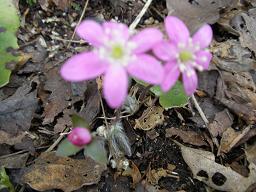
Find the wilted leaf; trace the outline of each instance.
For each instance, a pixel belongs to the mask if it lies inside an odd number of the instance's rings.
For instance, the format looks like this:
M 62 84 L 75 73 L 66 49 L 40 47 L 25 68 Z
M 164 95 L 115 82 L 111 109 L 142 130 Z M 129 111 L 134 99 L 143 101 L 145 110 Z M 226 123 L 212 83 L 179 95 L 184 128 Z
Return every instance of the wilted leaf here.
M 74 155 L 82 149 L 83 148 L 80 148 L 72 144 L 68 139 L 64 139 L 59 145 L 57 150 L 56 153 L 57 155 L 62 156 L 69 156 Z
M 232 170 L 230 167 L 226 167 L 222 165 L 215 162 L 215 158 L 214 154 L 210 152 L 192 148 L 186 147 L 180 144 L 178 144 L 181 148 L 182 155 L 185 161 L 192 171 L 194 178 L 195 178 L 205 183 L 211 187 L 215 189 L 223 191 L 238 192 L 243 192 L 247 190 L 250 186 L 256 182 L 256 166 L 252 163 L 249 165 L 250 173 L 248 177 L 245 177 Z
M 22 177 L 22 181 L 30 185 L 33 189 L 41 191 L 49 190 L 54 189 L 60 189 L 66 192 L 70 192 L 80 188 L 86 185 L 91 185 L 96 183 L 100 180 L 102 172 L 107 168 L 97 163 L 93 160 L 89 158 L 83 159 L 73 159 L 66 157 L 55 156 L 55 153 L 42 153 L 36 161 L 36 163 L 27 169 Z
M 0 87 L 4 86 L 5 85 L 9 82 L 9 79 L 11 72 L 10 70 L 6 69 L 6 64 L 13 62 L 15 63 L 19 60 L 18 59 L 17 55 L 15 55 L 13 50 L 18 48 L 16 33 L 18 29 L 20 24 L 19 19 L 18 12 L 12 0 L 1 0 L 0 7 L 0 60 Z M 12 48 L 12 53 L 11 51 Z
M 107 152 L 105 146 L 105 142 L 103 138 L 97 137 L 98 138 L 94 138 L 92 142 L 89 144 L 85 146 L 84 151 L 84 155 L 89 157 L 96 161 L 97 162 L 103 165 L 107 165 L 108 160 L 107 156 Z

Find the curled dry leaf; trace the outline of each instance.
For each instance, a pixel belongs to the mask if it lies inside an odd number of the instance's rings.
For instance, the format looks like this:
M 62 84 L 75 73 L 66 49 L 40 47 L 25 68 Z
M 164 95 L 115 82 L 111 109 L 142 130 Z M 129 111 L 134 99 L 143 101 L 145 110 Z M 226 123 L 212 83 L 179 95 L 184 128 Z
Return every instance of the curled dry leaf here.
M 194 178 L 195 178 L 205 183 L 211 187 L 215 189 L 223 191 L 238 192 L 244 192 L 252 185 L 256 182 L 256 165 L 252 163 L 249 165 L 250 173 L 248 177 L 245 177 L 232 170 L 230 167 L 226 167 L 222 165 L 215 162 L 215 158 L 214 154 L 210 152 L 192 148 L 186 147 L 176 142 L 180 146 L 183 158 L 192 171 Z
M 164 109 L 161 107 L 157 106 L 153 106 L 151 107 L 150 107 L 146 110 L 145 110 L 140 118 L 135 120 L 135 129 L 138 128 L 143 130 L 146 131 L 150 130 L 154 128 L 158 125 L 161 125 L 163 123 L 164 119 L 164 114 L 163 116 Z
M 167 169 L 160 168 L 158 169 L 149 170 L 146 175 L 147 179 L 148 182 L 153 185 L 157 185 L 159 180 L 163 177 L 168 177 L 172 176 L 172 172 L 176 167 L 175 165 L 169 164 L 168 163 Z
M 134 162 L 130 161 L 131 163 L 131 167 L 130 167 L 126 170 L 123 172 L 122 173 L 123 176 L 131 176 L 132 178 L 133 184 L 134 186 L 141 181 L 142 176 L 139 169 L 138 168 Z
M 22 182 L 29 184 L 32 188 L 36 190 L 43 191 L 53 189 L 60 189 L 66 192 L 70 192 L 80 188 L 86 185 L 91 185 L 96 183 L 100 180 L 102 172 L 107 168 L 102 165 L 97 163 L 93 160 L 89 158 L 83 159 L 73 159 L 66 157 L 57 156 L 52 152 L 50 153 L 42 153 L 36 161 L 36 163 L 27 169 L 22 177 Z
M 178 129 L 173 127 L 171 128 L 166 129 L 166 135 L 167 139 L 169 137 L 176 136 L 180 137 L 180 138 L 184 143 L 188 143 L 197 146 L 208 146 L 207 142 L 205 140 L 204 136 L 196 132 L 192 131 L 185 131 L 181 129 Z

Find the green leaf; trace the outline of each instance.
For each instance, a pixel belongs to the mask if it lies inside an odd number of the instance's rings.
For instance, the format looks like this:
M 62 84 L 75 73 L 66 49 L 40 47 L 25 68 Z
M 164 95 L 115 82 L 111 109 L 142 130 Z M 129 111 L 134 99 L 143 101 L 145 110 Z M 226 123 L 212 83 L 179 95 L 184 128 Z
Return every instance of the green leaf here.
M 101 164 L 106 165 L 108 160 L 107 157 L 107 152 L 105 148 L 105 143 L 104 139 L 100 137 L 96 137 L 91 143 L 84 148 L 84 155 L 87 156 L 91 157 L 92 159 Z
M 160 87 L 159 86 L 155 86 L 150 89 L 156 96 L 159 96 L 159 102 L 162 107 L 167 109 L 169 108 L 178 107 L 182 107 L 188 103 L 188 100 L 189 98 L 184 91 L 182 83 L 179 81 L 177 81 L 175 85 L 167 92 L 166 93 L 162 92 Z
M 57 155 L 62 156 L 69 156 L 74 155 L 79 152 L 82 148 L 78 147 L 74 145 L 73 145 L 67 138 L 63 140 L 58 147 L 57 151 L 56 152 Z
M 73 114 L 71 119 L 72 119 L 73 128 L 74 127 L 82 127 L 90 129 L 89 128 L 89 124 L 81 117 L 75 114 Z
M 15 190 L 12 184 L 9 179 L 9 176 L 7 175 L 4 167 L 1 167 L 0 170 L 0 190 L 5 188 L 8 189 L 9 192 L 15 192 Z
M 20 25 L 19 17 L 18 15 L 18 11 L 15 6 L 13 0 L 1 0 L 0 7 L 0 60 L 0 87 L 4 86 L 5 85 L 9 82 L 9 79 L 11 72 L 9 69 L 6 69 L 6 64 L 13 62 L 17 63 L 19 59 L 19 57 L 10 51 L 18 48 L 16 33 Z

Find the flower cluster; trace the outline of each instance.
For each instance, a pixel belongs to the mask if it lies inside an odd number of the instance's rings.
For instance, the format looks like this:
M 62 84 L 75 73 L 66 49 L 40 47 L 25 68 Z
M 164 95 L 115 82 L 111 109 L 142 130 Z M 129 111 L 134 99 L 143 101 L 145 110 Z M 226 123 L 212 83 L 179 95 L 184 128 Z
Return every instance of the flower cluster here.
M 212 39 L 212 28 L 208 25 L 202 26 L 191 38 L 189 31 L 184 23 L 176 17 L 168 16 L 165 20 L 165 25 L 166 31 L 170 40 L 164 40 L 163 35 L 158 29 L 152 28 L 147 28 L 135 34 L 131 33 L 126 25 L 114 22 L 106 22 L 101 25 L 94 21 L 89 20 L 82 22 L 76 31 L 78 35 L 94 47 L 91 51 L 81 53 L 70 58 L 62 67 L 60 73 L 65 80 L 74 82 L 92 79 L 103 74 L 103 94 L 108 104 L 112 108 L 116 108 L 121 106 L 124 102 L 127 96 L 130 76 L 138 79 L 150 84 L 157 85 L 161 85 L 162 91 L 168 91 L 176 83 L 181 73 L 185 91 L 189 95 L 193 94 L 196 89 L 198 80 L 195 69 L 201 71 L 208 68 L 211 58 L 211 53 L 206 49 L 209 45 Z M 158 59 L 148 52 L 152 50 Z

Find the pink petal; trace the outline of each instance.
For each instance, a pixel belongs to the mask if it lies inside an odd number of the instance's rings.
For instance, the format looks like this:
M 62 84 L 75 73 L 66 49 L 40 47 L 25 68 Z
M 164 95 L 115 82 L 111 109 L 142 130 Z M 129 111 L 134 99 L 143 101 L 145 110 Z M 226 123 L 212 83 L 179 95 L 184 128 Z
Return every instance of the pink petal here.
M 165 27 L 168 35 L 171 41 L 178 45 L 179 43 L 186 44 L 190 36 L 189 30 L 188 29 L 184 23 L 184 22 L 179 19 L 179 18 L 172 16 L 167 16 L 165 20 Z
M 123 41 L 127 40 L 129 37 L 130 36 L 128 27 L 124 24 L 110 21 L 111 22 L 107 22 L 103 23 L 103 28 L 105 33 L 111 41 L 111 39 L 119 39 Z
M 165 74 L 164 78 L 161 84 L 161 89 L 165 92 L 169 91 L 174 84 L 175 84 L 178 79 L 180 75 L 180 73 L 177 63 L 175 61 L 171 61 L 166 64 L 165 64 L 164 68 Z
M 111 108 L 117 108 L 121 106 L 125 100 L 128 90 L 128 77 L 126 72 L 124 68 L 120 66 L 110 66 L 110 67 L 107 71 L 104 77 L 103 84 L 103 93 L 106 100 L 108 104 Z
M 184 89 L 187 95 L 192 95 L 196 90 L 198 84 L 198 80 L 197 75 L 194 69 L 190 67 L 187 67 L 185 71 L 182 74 L 183 83 Z
M 84 52 L 74 56 L 67 60 L 67 61 L 61 68 L 60 73 L 63 78 L 68 81 L 74 81 L 74 82 L 92 79 L 100 75 L 106 70 L 107 66 L 107 64 L 100 62 L 100 60 L 98 56 L 93 52 Z
M 202 51 L 198 51 L 196 54 L 196 63 L 203 67 L 203 69 L 207 70 L 209 67 L 210 62 L 212 58 L 212 54 L 208 51 L 204 51 L 206 50 Z
M 74 145 L 81 147 L 84 145 L 89 144 L 92 138 L 92 137 L 88 129 L 80 127 L 75 127 L 77 128 L 73 128 L 71 132 L 68 136 L 67 139 Z
M 202 49 L 203 49 L 209 46 L 212 40 L 213 33 L 212 31 L 212 27 L 211 29 L 210 25 L 207 24 L 203 26 L 193 35 L 193 43 L 199 45 L 201 50 Z
M 133 76 L 148 83 L 155 84 L 160 84 L 163 78 L 164 73 L 163 68 L 163 67 L 160 62 L 153 57 L 149 55 L 143 54 L 137 56 L 136 60 L 129 64 L 127 67 L 128 72 Z
M 158 29 L 152 28 L 147 28 L 138 33 L 134 36 L 130 40 L 136 44 L 136 47 L 134 51 L 136 53 L 142 53 L 150 50 L 153 46 L 162 41 L 163 38 L 163 34 Z
M 169 61 L 177 58 L 177 55 L 178 53 L 176 48 L 177 47 L 172 44 L 165 41 L 164 41 L 160 43 L 158 43 L 155 47 L 154 45 L 153 51 L 156 56 L 160 59 L 164 61 Z
M 101 25 L 94 21 L 90 20 L 85 20 L 87 21 L 83 21 L 77 28 L 76 31 L 79 36 L 91 44 L 95 46 L 97 46 L 101 45 L 104 39 L 104 35 L 103 30 L 101 26 Z

